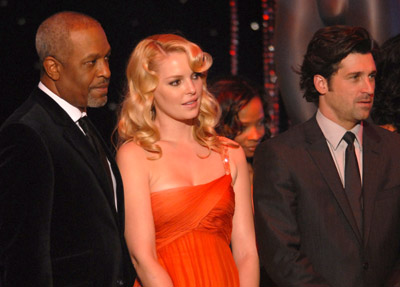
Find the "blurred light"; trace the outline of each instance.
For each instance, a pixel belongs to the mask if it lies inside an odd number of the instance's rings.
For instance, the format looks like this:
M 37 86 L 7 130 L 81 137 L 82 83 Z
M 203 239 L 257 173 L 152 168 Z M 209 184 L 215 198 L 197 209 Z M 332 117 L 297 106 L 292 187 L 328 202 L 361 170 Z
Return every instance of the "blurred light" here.
M 179 2 L 182 4 L 184 4 L 188 1 L 186 0 L 181 0 Z
M 17 19 L 17 24 L 20 26 L 22 26 L 26 24 L 26 19 L 22 17 L 22 18 Z
M 218 36 L 218 32 L 217 29 L 213 29 L 215 28 L 211 29 L 210 30 L 210 36 L 212 37 L 214 37 Z
M 230 25 L 231 23 L 230 30 L 230 37 L 231 35 L 230 44 L 230 48 L 229 53 L 231 57 L 231 73 L 232 75 L 236 75 L 238 70 L 238 59 L 239 37 L 239 20 L 238 16 L 237 1 L 239 0 L 231 0 L 229 1 L 230 5 L 230 14 L 231 18 Z
M 279 104 L 276 87 L 277 85 L 277 79 L 275 67 L 275 63 L 274 56 L 275 48 L 273 42 L 274 31 L 275 25 L 274 26 L 275 14 L 275 2 L 278 0 L 261 0 L 262 4 L 263 14 L 262 31 L 263 29 L 263 50 L 262 57 L 263 55 L 264 78 L 264 86 L 266 90 L 267 94 L 271 98 L 270 102 L 272 103 L 271 107 L 268 112 L 271 118 L 270 129 L 273 136 L 279 133 Z
M 259 30 L 260 27 L 258 23 L 256 22 L 252 22 L 250 25 L 252 30 L 256 31 Z
M 8 5 L 8 1 L 6 0 L 1 0 L 0 3 L 0 7 L 7 7 Z

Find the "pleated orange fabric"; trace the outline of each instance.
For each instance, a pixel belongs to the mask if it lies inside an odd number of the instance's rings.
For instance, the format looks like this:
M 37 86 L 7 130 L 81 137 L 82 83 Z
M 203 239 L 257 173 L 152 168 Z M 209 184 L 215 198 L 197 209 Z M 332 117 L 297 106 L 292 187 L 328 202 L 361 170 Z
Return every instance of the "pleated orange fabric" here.
M 191 286 L 206 287 L 232 287 L 239 286 L 239 278 L 237 269 L 229 246 L 231 238 L 233 216 L 235 207 L 234 194 L 231 184 L 232 180 L 231 175 L 227 174 L 208 183 L 195 186 L 175 188 L 152 193 L 151 197 L 156 233 L 156 244 L 158 259 L 160 263 L 167 271 L 172 279 L 175 287 L 187 287 Z M 141 286 L 137 281 L 134 286 Z

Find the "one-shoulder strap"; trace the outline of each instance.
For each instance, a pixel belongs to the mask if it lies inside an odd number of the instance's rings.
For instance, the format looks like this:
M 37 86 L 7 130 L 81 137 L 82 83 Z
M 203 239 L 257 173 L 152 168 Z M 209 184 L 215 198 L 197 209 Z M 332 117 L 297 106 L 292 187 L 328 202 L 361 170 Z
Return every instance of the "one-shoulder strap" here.
M 229 155 L 228 148 L 227 146 L 223 146 L 222 150 L 222 154 L 221 154 L 223 161 L 225 172 L 226 174 L 230 174 L 231 173 L 230 168 Z

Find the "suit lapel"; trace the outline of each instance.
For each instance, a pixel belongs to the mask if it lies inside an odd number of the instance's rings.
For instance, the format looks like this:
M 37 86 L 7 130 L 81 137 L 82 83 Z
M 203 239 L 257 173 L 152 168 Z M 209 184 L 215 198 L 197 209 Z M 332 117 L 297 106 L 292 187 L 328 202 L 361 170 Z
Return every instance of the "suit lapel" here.
M 353 214 L 337 170 L 325 138 L 314 116 L 305 126 L 306 140 L 308 144 L 306 148 L 315 163 L 319 169 L 325 181 L 335 197 L 337 202 L 348 221 L 360 243 L 362 242 L 362 238 Z
M 95 152 L 88 142 L 83 134 L 77 126 L 71 126 L 64 129 L 64 138 L 76 149 L 92 170 L 100 184 L 107 199 L 111 207 L 115 212 L 115 205 L 113 192 L 110 188 L 110 184 L 108 183 L 107 176 L 102 164 L 99 159 L 99 156 Z
M 379 178 L 383 178 L 379 174 L 382 170 L 381 166 L 383 162 L 380 155 L 381 151 L 381 148 L 379 144 L 380 140 L 379 136 L 371 126 L 366 122 L 364 123 L 363 140 L 363 192 L 364 208 L 363 212 L 364 216 L 364 243 L 366 246 L 369 236 L 370 231 L 372 216 L 373 218 L 375 200 L 376 194 L 379 189 L 379 182 L 375 179 Z
M 63 135 L 66 140 L 83 158 L 94 173 L 102 188 L 103 192 L 107 199 L 113 212 L 115 220 L 118 222 L 115 206 L 113 192 L 110 188 L 106 177 L 106 173 L 100 161 L 82 132 L 63 109 L 47 95 L 39 89 L 36 89 L 33 94 L 37 102 L 44 107 L 44 108 L 52 118 L 55 123 L 63 130 Z

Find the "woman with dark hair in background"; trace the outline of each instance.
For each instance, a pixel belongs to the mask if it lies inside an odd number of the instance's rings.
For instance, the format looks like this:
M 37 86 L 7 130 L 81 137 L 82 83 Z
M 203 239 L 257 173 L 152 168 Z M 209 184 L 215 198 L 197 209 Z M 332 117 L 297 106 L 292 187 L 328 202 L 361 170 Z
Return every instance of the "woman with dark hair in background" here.
M 379 50 L 376 61 L 377 70 L 376 85 L 374 103 L 371 113 L 371 116 L 374 122 L 382 127 L 392 131 L 400 132 L 400 49 L 400 34 L 386 41 Z
M 257 85 L 240 76 L 229 76 L 219 78 L 214 81 L 212 81 L 208 89 L 217 99 L 221 107 L 222 113 L 219 123 L 216 128 L 219 134 L 235 141 L 241 145 L 245 153 L 251 178 L 253 173 L 252 162 L 256 146 L 263 140 L 270 137 L 270 131 L 267 125 L 270 119 L 267 110 L 267 106 L 262 89 L 258 88 Z

